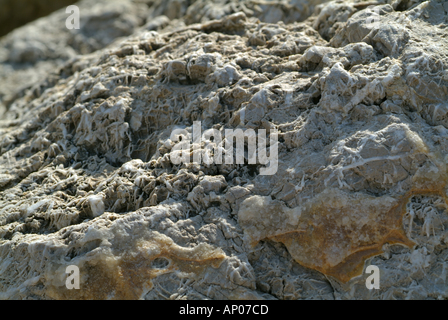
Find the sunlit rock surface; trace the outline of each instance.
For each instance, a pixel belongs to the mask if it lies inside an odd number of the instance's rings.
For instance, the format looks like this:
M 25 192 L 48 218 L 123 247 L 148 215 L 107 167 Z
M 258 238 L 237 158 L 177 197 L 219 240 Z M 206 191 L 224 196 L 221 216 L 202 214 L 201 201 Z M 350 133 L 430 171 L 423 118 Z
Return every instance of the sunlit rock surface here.
M 193 1 L 189 7 L 183 1 L 112 2 L 106 7 L 81 1 L 81 30 L 66 30 L 64 10 L 12 32 L 0 40 L 0 107 L 3 111 L 0 126 L 0 299 L 447 299 L 448 219 L 446 192 L 448 151 L 448 5 L 446 1 L 296 1 L 285 2 Z M 259 174 L 264 164 L 175 164 L 171 158 L 175 144 L 170 133 L 182 128 L 191 138 L 195 121 L 201 121 L 202 129 L 265 129 L 269 138 L 278 130 L 278 169 L 275 175 Z M 380 268 L 380 289 L 367 290 L 365 268 L 371 264 Z M 66 267 L 80 267 L 80 290 L 66 289 Z M 220 141 L 205 140 L 202 146 L 216 146 Z

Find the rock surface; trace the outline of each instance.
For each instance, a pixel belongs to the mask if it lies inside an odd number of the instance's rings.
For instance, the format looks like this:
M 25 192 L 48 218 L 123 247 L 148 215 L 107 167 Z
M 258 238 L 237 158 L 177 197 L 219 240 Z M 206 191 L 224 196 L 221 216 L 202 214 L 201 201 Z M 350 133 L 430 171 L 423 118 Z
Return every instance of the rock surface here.
M 94 5 L 92 1 L 80 1 L 81 29 L 65 30 L 65 11 L 60 11 L 19 29 L 0 40 L 0 105 L 4 114 L 0 121 L 0 299 L 447 299 L 448 225 L 447 187 L 448 137 L 448 4 L 443 0 L 352 1 L 196 1 L 117 1 Z M 262 175 L 265 162 L 249 163 L 250 151 L 245 152 L 246 164 L 174 163 L 173 130 L 183 129 L 187 138 L 194 136 L 195 122 L 201 120 L 202 130 L 251 129 L 278 138 L 278 144 L 268 144 L 272 153 L 278 147 L 278 171 L 273 175 Z M 380 267 L 380 290 L 367 290 L 365 268 L 371 264 Z M 68 290 L 65 285 L 67 266 L 79 266 L 81 290 Z M 220 141 L 205 139 L 201 147 L 216 147 Z

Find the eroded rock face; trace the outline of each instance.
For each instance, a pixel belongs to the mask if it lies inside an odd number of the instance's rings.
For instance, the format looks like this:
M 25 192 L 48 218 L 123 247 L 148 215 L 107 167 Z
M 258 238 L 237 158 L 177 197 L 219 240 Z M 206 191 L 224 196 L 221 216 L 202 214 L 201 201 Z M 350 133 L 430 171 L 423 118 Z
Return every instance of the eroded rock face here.
M 129 24 L 118 35 L 92 34 L 83 29 L 68 39 L 74 54 L 56 60 L 48 56 L 29 62 L 42 73 L 38 60 L 59 68 L 34 84 L 33 90 L 15 90 L 1 96 L 5 111 L 0 130 L 0 297 L 6 299 L 58 299 L 62 298 L 131 299 L 274 299 L 380 299 L 447 298 L 448 217 L 446 197 L 447 163 L 448 40 L 446 34 L 448 11 L 445 1 L 378 1 L 374 8 L 361 1 L 290 1 L 291 11 L 282 11 L 283 22 L 243 2 L 175 2 L 181 8 L 173 14 L 165 2 L 157 2 L 140 12 L 132 1 L 124 4 L 130 11 L 117 10 Z M 278 169 L 275 175 L 261 175 L 262 163 L 248 164 L 249 152 L 245 154 L 246 164 L 206 163 L 175 164 L 171 158 L 176 144 L 171 132 L 182 128 L 186 138 L 194 137 L 195 122 L 201 120 L 202 130 L 248 129 L 265 130 L 268 138 L 278 131 Z M 23 32 L 19 30 L 4 40 L 2 69 L 18 62 L 13 40 Z M 381 269 L 381 288 L 373 291 L 366 289 L 364 270 L 371 263 Z M 82 290 L 67 290 L 65 268 L 71 264 L 80 267 Z M 112 31 L 107 18 L 92 29 Z M 220 141 L 206 139 L 201 146 L 217 146 Z M 92 46 L 85 52 L 80 49 L 85 41 Z M 62 19 L 63 15 L 57 13 L 47 19 Z M 88 10 L 90 2 L 80 3 Z M 268 6 L 283 8 L 274 2 Z

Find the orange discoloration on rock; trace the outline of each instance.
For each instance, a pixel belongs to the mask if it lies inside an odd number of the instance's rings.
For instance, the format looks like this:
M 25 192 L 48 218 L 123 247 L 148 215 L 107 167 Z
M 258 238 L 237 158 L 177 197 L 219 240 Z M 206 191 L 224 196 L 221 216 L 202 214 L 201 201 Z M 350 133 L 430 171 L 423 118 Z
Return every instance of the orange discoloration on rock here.
M 359 193 L 347 193 L 338 189 L 328 189 L 303 205 L 299 207 L 300 217 L 297 224 L 287 222 L 292 210 L 277 202 L 263 197 L 248 199 L 241 206 L 239 217 L 241 223 L 253 244 L 264 239 L 269 239 L 283 243 L 296 261 L 302 265 L 316 270 L 333 277 L 344 283 L 357 276 L 362 274 L 365 260 L 382 253 L 383 244 L 398 244 L 411 248 L 416 244 L 408 238 L 403 228 L 403 217 L 406 212 L 406 205 L 412 196 L 424 194 L 433 194 L 446 198 L 444 193 L 445 183 L 445 175 L 442 170 L 441 179 L 433 180 L 423 177 L 414 183 L 420 188 L 412 189 L 398 199 L 389 196 L 375 197 Z M 266 219 L 261 221 L 264 210 L 268 212 L 272 212 L 271 216 L 280 217 L 275 221 L 281 221 L 276 224 L 267 225 Z M 262 212 L 258 216 L 256 212 Z
M 81 278 L 79 290 L 69 290 L 64 287 L 53 287 L 49 290 L 51 298 L 60 299 L 107 299 L 132 300 L 141 298 L 142 294 L 153 287 L 151 280 L 160 275 L 178 270 L 187 273 L 201 274 L 208 267 L 219 267 L 225 256 L 223 251 L 202 243 L 194 248 L 185 248 L 179 246 L 166 236 L 153 232 L 157 235 L 148 240 L 139 241 L 130 247 L 128 252 L 120 256 L 99 256 L 92 260 L 84 263 L 80 268 Z M 152 265 L 157 258 L 165 258 L 169 263 L 165 268 L 157 268 Z

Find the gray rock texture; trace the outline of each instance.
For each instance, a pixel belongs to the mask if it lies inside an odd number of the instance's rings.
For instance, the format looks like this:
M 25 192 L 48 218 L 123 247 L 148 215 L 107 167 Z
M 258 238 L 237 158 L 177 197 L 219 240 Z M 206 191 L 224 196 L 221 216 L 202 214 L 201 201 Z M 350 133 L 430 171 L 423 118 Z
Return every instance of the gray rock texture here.
M 0 299 L 448 299 L 448 237 L 447 174 L 448 152 L 448 3 L 442 0 L 342 1 L 107 1 L 107 5 L 81 1 L 81 29 L 65 30 L 65 10 L 60 11 L 16 30 L 0 40 L 0 109 L 4 110 L 0 123 Z M 249 163 L 250 151 L 244 152 L 245 164 L 187 163 L 175 164 L 173 131 L 182 129 L 188 139 L 194 136 L 195 122 L 200 120 L 203 130 L 241 129 L 267 132 L 271 154 L 278 149 L 278 172 L 263 176 L 264 162 Z M 79 290 L 66 289 L 66 267 L 78 265 L 81 277 Z M 380 290 L 366 288 L 367 266 L 376 265 L 380 271 Z M 202 148 L 224 146 L 211 138 L 202 142 Z M 194 158 L 195 147 L 187 152 Z

